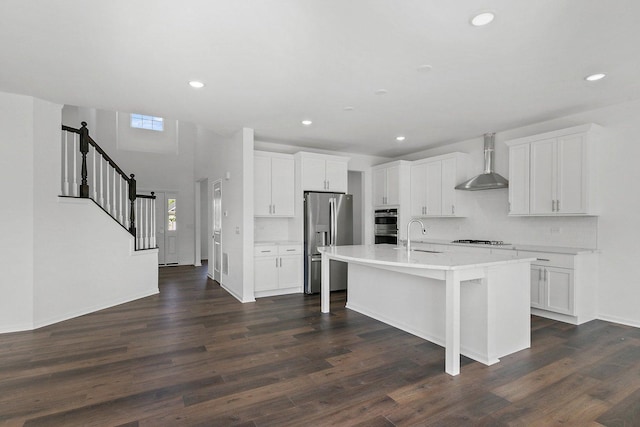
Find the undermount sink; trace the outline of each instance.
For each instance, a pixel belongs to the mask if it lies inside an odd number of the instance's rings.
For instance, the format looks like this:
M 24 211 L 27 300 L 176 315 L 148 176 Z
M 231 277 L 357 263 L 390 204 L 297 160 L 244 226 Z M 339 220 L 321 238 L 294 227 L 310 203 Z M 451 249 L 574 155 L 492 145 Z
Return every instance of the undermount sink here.
M 433 253 L 441 253 L 443 252 L 423 249 L 411 249 L 411 252 L 416 252 Z M 392 249 L 397 250 L 406 250 L 406 248 L 404 247 L 395 247 Z

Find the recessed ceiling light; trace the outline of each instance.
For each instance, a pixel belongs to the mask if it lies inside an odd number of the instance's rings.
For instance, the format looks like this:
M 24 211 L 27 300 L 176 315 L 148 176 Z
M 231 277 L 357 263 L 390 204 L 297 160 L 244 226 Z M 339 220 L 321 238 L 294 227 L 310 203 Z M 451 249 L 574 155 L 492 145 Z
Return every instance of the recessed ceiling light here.
M 310 126 L 312 123 L 312 121 L 310 120 L 303 120 L 301 123 L 305 126 Z
M 431 71 L 433 67 L 432 66 L 427 64 L 424 64 L 417 67 L 417 71 L 422 72 L 427 72 Z
M 397 136 L 396 139 L 397 142 L 401 142 L 405 141 L 406 137 L 404 136 Z
M 377 95 L 384 95 L 388 93 L 389 92 L 385 89 L 379 89 L 374 92 Z
M 189 84 L 191 87 L 196 88 L 202 88 L 206 85 L 205 84 L 199 81 L 190 81 Z
M 470 21 L 473 26 L 482 26 L 486 25 L 490 23 L 494 20 L 495 16 L 493 13 L 489 12 L 483 12 L 474 16 Z
M 595 74 L 590 75 L 586 77 L 585 76 L 585 80 L 590 81 L 595 81 L 603 79 L 606 75 L 607 74 L 601 73 L 597 73 Z

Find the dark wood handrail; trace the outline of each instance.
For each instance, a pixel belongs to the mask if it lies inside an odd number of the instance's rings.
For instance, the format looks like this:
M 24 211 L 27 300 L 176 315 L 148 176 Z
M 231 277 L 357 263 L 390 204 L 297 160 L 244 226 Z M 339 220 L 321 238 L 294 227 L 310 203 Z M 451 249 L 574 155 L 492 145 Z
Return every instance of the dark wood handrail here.
M 96 151 L 102 155 L 102 156 L 108 163 L 113 168 L 127 181 L 130 181 L 130 179 L 127 175 L 110 157 L 88 133 L 88 129 L 86 127 L 87 123 L 82 121 L 82 128 L 78 129 L 74 128 L 64 125 L 62 125 L 62 130 L 71 132 L 76 133 L 82 136 L 83 130 L 87 131 L 84 137 L 85 137 L 88 143 L 94 147 Z
M 156 199 L 155 193 L 153 192 L 152 191 L 151 195 L 137 194 L 136 193 L 136 198 L 151 199 Z

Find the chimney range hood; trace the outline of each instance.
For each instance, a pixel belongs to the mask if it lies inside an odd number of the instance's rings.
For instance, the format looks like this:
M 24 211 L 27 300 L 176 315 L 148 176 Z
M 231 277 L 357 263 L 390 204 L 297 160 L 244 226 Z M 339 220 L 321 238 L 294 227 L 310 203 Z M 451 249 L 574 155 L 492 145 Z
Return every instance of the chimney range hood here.
M 455 189 L 472 191 L 496 189 L 508 188 L 508 181 L 503 177 L 493 171 L 493 165 L 495 156 L 494 152 L 495 140 L 495 133 L 488 133 L 484 135 L 484 172 L 456 186 Z

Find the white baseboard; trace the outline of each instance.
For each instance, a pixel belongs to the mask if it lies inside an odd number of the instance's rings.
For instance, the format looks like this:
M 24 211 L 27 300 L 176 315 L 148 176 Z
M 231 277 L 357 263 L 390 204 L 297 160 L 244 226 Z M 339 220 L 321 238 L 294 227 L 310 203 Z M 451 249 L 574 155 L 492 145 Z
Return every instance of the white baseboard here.
M 598 314 L 598 319 L 623 325 L 639 328 L 640 328 L 640 322 L 633 320 L 626 319 L 614 316 L 612 316 L 600 314 L 599 316 Z

